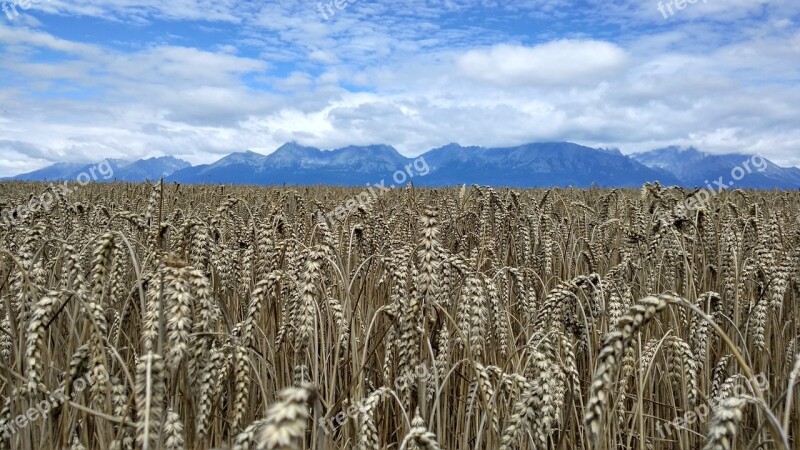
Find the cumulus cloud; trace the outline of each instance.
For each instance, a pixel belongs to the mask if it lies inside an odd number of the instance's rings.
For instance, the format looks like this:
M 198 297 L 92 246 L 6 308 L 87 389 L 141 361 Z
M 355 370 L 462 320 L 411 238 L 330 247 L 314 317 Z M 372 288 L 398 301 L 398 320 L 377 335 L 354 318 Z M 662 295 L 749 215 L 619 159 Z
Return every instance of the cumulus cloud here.
M 756 12 L 752 4 L 737 0 L 707 8 L 698 4 L 665 22 L 653 2 L 588 0 L 583 10 L 566 0 L 509 0 L 501 4 L 476 0 L 410 0 L 401 6 L 387 0 L 354 3 L 327 21 L 319 16 L 314 2 L 294 0 L 256 4 L 239 0 L 209 1 L 182 0 L 168 5 L 150 0 L 92 0 L 78 3 L 54 0 L 27 21 L 0 28 L 0 138 L 0 177 L 30 170 L 58 161 L 96 160 L 106 157 L 138 158 L 170 154 L 195 163 L 209 163 L 232 151 L 252 150 L 267 153 L 290 140 L 327 149 L 349 144 L 389 143 L 410 156 L 453 141 L 469 145 L 505 146 L 544 140 L 570 140 L 589 145 L 620 147 L 625 153 L 674 144 L 693 145 L 710 152 L 759 151 L 783 164 L 800 164 L 800 83 L 800 35 L 795 24 L 800 2 L 764 0 Z M 94 32 L 77 34 L 60 24 L 80 20 L 114 34 L 114 39 L 93 40 Z M 51 13 L 64 16 L 53 22 Z
M 458 67 L 462 74 L 468 77 L 500 85 L 580 85 L 595 84 L 619 73 L 625 66 L 628 59 L 626 52 L 612 43 L 589 40 L 558 40 L 531 47 L 502 44 L 487 49 L 471 50 L 459 57 L 457 61 Z

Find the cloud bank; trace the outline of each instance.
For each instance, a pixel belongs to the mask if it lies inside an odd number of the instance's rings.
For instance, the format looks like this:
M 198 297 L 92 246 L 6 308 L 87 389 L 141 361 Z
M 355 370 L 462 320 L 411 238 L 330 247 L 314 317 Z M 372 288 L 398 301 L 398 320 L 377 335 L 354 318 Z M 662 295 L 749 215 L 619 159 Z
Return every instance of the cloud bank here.
M 800 3 L 784 0 L 698 2 L 666 21 L 653 1 L 616 2 L 549 0 L 496 2 L 411 0 L 402 4 L 380 0 L 358 1 L 325 21 L 314 2 L 295 0 L 260 5 L 237 0 L 157 2 L 150 0 L 125 0 L 72 2 L 55 0 L 37 5 L 13 20 L 0 16 L 0 177 L 33 170 L 55 162 L 173 155 L 195 163 L 208 163 L 230 152 L 248 150 L 267 153 L 289 140 L 326 149 L 348 144 L 390 143 L 409 156 L 449 142 L 490 146 L 513 145 L 534 141 L 569 140 L 588 145 L 620 147 L 626 153 L 669 145 L 693 145 L 710 152 L 759 152 L 781 164 L 800 165 Z

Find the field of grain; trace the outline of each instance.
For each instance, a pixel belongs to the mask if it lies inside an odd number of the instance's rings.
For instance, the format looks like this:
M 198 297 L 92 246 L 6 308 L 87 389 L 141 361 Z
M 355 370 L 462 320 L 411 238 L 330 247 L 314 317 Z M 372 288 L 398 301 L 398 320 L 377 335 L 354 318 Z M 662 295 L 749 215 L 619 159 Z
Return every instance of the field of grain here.
M 433 190 L 408 187 L 369 197 L 345 188 L 260 188 L 142 184 L 89 184 L 66 194 L 42 184 L 0 183 L 0 206 L 7 211 L 49 192 L 54 201 L 0 224 L 0 448 L 23 449 L 445 449 L 798 449 L 798 351 L 800 231 L 800 192 L 721 192 L 694 211 L 675 207 L 693 192 L 649 184 L 639 191 L 581 190 L 519 191 L 474 187 Z M 337 222 L 328 213 L 338 207 L 355 205 L 355 197 L 366 201 Z

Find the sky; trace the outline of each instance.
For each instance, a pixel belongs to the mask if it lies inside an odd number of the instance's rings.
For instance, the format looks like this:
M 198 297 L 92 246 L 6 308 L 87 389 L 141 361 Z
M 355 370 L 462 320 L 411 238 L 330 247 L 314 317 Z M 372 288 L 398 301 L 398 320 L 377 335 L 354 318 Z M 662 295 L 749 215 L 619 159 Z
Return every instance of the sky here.
M 351 145 L 389 144 L 410 157 L 455 141 L 463 145 L 508 146 L 544 141 L 569 141 L 596 147 L 615 147 L 628 154 L 672 145 L 693 146 L 710 153 L 760 153 L 781 165 L 800 165 L 800 1 L 796 0 L 487 0 L 351 0 L 327 1 L 143 0 L 0 0 L 0 177 L 31 171 L 58 162 L 91 162 L 110 157 L 127 159 L 171 155 L 196 164 L 213 162 L 230 153 L 248 150 L 268 154 L 287 141 L 328 149 Z

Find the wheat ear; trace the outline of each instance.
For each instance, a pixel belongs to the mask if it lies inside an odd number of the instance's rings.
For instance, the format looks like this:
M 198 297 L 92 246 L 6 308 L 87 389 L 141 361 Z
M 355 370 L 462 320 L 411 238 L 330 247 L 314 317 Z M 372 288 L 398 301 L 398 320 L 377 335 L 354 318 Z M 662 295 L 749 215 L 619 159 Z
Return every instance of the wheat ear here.
M 591 384 L 584 417 L 584 423 L 588 435 L 589 441 L 596 444 L 599 439 L 604 418 L 604 408 L 610 401 L 609 392 L 620 361 L 626 349 L 631 343 L 635 334 L 650 320 L 667 306 L 667 297 L 646 297 L 633 306 L 625 316 L 621 317 L 617 323 L 616 330 L 608 333 L 603 339 L 603 344 L 598 357 L 597 367 Z

